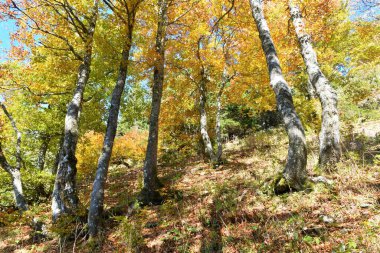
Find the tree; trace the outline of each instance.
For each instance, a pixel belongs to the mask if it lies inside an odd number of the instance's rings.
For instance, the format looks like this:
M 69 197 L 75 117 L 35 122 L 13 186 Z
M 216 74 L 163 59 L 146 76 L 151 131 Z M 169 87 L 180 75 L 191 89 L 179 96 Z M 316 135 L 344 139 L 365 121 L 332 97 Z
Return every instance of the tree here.
M 15 150 L 16 165 L 14 166 L 10 165 L 3 152 L 2 147 L 1 138 L 0 141 L 0 164 L 7 173 L 11 176 L 16 206 L 22 211 L 24 211 L 28 209 L 23 192 L 21 176 L 20 170 L 22 165 L 21 150 L 21 141 L 22 135 L 17 126 L 15 121 L 12 116 L 8 111 L 5 105 L 0 101 L 0 105 L 4 113 L 9 120 L 16 135 L 16 152 Z
M 221 100 L 225 87 L 232 77 L 228 77 L 227 68 L 230 59 L 227 59 L 228 52 L 226 40 L 223 30 L 219 27 L 221 22 L 234 8 L 235 0 L 230 1 L 231 6 L 219 17 L 212 15 L 210 23 L 214 22 L 210 29 L 210 34 L 208 35 L 201 34 L 197 42 L 197 47 L 196 56 L 199 66 L 199 81 L 198 83 L 199 99 L 200 127 L 200 131 L 206 154 L 214 166 L 218 166 L 221 162 L 222 152 L 222 144 L 220 120 L 221 114 Z M 217 149 L 215 152 L 212 144 L 207 125 L 207 113 L 206 109 L 207 103 L 207 84 L 210 83 L 210 68 L 214 67 L 218 64 L 211 64 L 207 66 L 203 59 L 207 58 L 201 55 L 201 49 L 207 49 L 209 42 L 212 38 L 213 34 L 216 38 L 216 40 L 221 40 L 222 42 L 223 53 L 224 65 L 222 72 L 222 76 L 219 89 L 217 92 L 216 105 L 216 122 L 215 126 Z M 216 44 L 213 49 L 214 53 L 218 53 L 218 43 L 214 43 Z M 222 10 L 226 7 L 222 4 Z
M 339 119 L 339 114 L 337 106 L 338 100 L 336 92 L 333 88 L 330 83 L 321 70 L 318 63 L 316 54 L 313 48 L 310 35 L 305 30 L 305 25 L 303 21 L 301 12 L 298 6 L 294 5 L 290 0 L 289 5 L 291 17 L 296 33 L 299 44 L 301 49 L 301 53 L 306 67 L 310 82 L 319 98 L 322 108 L 322 125 L 319 140 L 320 140 L 319 161 L 320 165 L 323 166 L 334 165 L 340 160 L 341 152 L 340 144 Z
M 283 178 L 277 181 L 275 190 L 279 193 L 290 189 L 301 190 L 306 179 L 306 174 L 307 154 L 305 134 L 302 124 L 294 108 L 291 90 L 283 76 L 282 71 L 275 47 L 271 36 L 270 31 L 264 16 L 263 5 L 263 0 L 250 0 L 251 9 L 253 18 L 255 21 L 261 42 L 262 48 L 266 58 L 270 79 L 270 84 L 276 96 L 277 108 L 280 113 L 285 124 L 285 128 L 287 132 L 289 140 L 289 144 L 287 161 L 283 173 Z M 282 182 L 285 178 L 286 183 Z
M 78 70 L 78 77 L 76 86 L 73 97 L 70 103 L 69 103 L 65 120 L 65 131 L 62 151 L 54 187 L 52 201 L 52 206 L 53 220 L 55 220 L 64 213 L 68 213 L 78 207 L 79 201 L 76 190 L 76 160 L 75 153 L 78 139 L 79 129 L 79 122 L 80 112 L 83 100 L 83 94 L 90 75 L 90 71 L 92 55 L 93 40 L 98 14 L 98 8 L 99 0 L 95 0 L 88 19 L 88 26 L 82 26 L 83 34 L 78 33 L 83 36 L 83 42 L 85 45 L 84 55 L 79 57 L 82 61 Z M 68 6 L 68 13 L 74 11 Z M 75 14 L 74 13 L 74 18 L 79 19 Z
M 234 61 L 233 57 L 230 52 L 232 45 L 231 37 L 232 37 L 234 33 L 232 29 L 232 31 L 228 31 L 228 29 L 224 29 L 219 27 L 218 30 L 219 33 L 218 36 L 221 36 L 222 44 L 223 60 L 224 58 L 222 77 L 218 88 L 216 100 L 216 117 L 215 122 L 216 142 L 217 146 L 216 157 L 217 164 L 221 164 L 223 152 L 222 137 L 221 121 L 222 105 L 222 97 L 227 84 L 228 86 L 237 73 L 235 69 L 233 75 L 229 73 L 233 60 Z M 231 11 L 234 5 L 231 6 Z M 227 27 L 231 29 L 231 27 Z
M 88 217 L 89 233 L 91 237 L 95 236 L 98 231 L 99 223 L 103 208 L 105 184 L 110 160 L 117 128 L 119 112 L 122 94 L 125 86 L 128 71 L 129 57 L 132 46 L 133 29 L 135 24 L 135 18 L 138 7 L 141 2 L 141 0 L 122 2 L 121 7 L 112 3 L 107 1 L 106 3 L 121 20 L 125 30 L 124 39 L 124 43 L 119 68 L 119 72 L 115 87 L 112 94 L 111 102 L 107 124 L 107 126 L 102 149 L 98 162 L 97 170 L 92 192 Z
M 170 1 L 168 0 L 158 0 L 158 18 L 156 36 L 156 42 L 155 46 L 156 60 L 154 65 L 154 69 L 152 93 L 152 103 L 149 124 L 149 134 L 146 155 L 143 169 L 144 179 L 144 184 L 139 196 L 139 201 L 144 204 L 158 204 L 162 202 L 162 198 L 157 190 L 161 184 L 158 179 L 157 174 L 157 157 L 158 143 L 159 123 L 159 119 L 163 87 L 164 79 L 165 57 L 165 51 L 166 31 L 168 24 L 168 14 L 167 14 Z
M 205 149 L 205 151 L 212 164 L 217 164 L 217 159 L 208 133 L 207 120 L 207 113 L 206 109 L 207 99 L 207 83 L 209 82 L 209 78 L 207 72 L 207 70 L 203 62 L 200 52 L 201 48 L 205 48 L 203 41 L 209 38 L 201 35 L 198 41 L 197 46 L 197 58 L 200 64 L 200 70 L 199 77 L 200 75 L 199 85 L 199 102 L 200 124 L 200 131 Z

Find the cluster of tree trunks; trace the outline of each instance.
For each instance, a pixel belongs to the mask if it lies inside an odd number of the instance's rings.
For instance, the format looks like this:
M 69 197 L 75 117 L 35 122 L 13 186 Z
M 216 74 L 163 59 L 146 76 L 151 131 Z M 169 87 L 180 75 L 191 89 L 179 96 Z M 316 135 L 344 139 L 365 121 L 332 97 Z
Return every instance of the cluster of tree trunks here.
M 282 193 L 291 190 L 302 190 L 306 180 L 307 151 L 305 133 L 300 119 L 295 110 L 291 90 L 283 75 L 279 59 L 264 15 L 263 0 L 249 0 L 253 18 L 255 22 L 261 42 L 262 48 L 265 55 L 271 85 L 276 97 L 277 108 L 283 120 L 289 141 L 287 161 L 281 177 L 276 181 L 275 192 Z M 76 165 L 77 161 L 75 155 L 79 132 L 79 121 L 84 91 L 90 76 L 93 43 L 93 39 L 98 15 L 99 0 L 95 0 L 91 12 L 86 33 L 83 37 L 85 46 L 83 56 L 77 56 L 81 59 L 75 91 L 67 109 L 64 132 L 61 139 L 55 167 L 51 170 L 56 176 L 52 198 L 52 206 L 53 220 L 57 219 L 63 214 L 70 214 L 78 207 L 79 202 L 76 190 Z M 118 76 L 112 95 L 103 146 L 98 162 L 95 180 L 94 180 L 88 217 L 89 233 L 93 238 L 98 232 L 103 208 L 105 185 L 115 137 L 117 130 L 119 112 L 122 96 L 126 82 L 136 14 L 141 0 L 125 2 L 123 8 L 117 7 L 108 1 L 104 1 L 125 24 L 124 44 L 122 50 Z M 330 166 L 335 164 L 340 160 L 341 152 L 340 146 L 339 117 L 337 105 L 337 94 L 319 67 L 316 54 L 313 49 L 310 35 L 306 33 L 305 26 L 299 7 L 289 0 L 289 9 L 309 78 L 309 83 L 320 101 L 322 108 L 322 125 L 320 135 L 320 147 L 319 162 L 321 166 Z M 166 30 L 168 25 L 168 16 L 169 0 L 158 0 L 158 17 L 156 39 L 156 49 L 157 57 L 154 67 L 152 94 L 152 104 L 149 122 L 149 134 L 146 155 L 143 170 L 144 184 L 138 198 L 143 205 L 150 204 L 160 204 L 163 200 L 158 190 L 161 185 L 157 176 L 157 155 L 160 111 L 164 79 Z M 220 164 L 222 157 L 222 142 L 221 123 L 222 97 L 225 87 L 233 77 L 228 75 L 227 58 L 216 100 L 217 109 L 215 126 L 217 147 L 215 152 L 208 132 L 207 121 L 207 84 L 209 80 L 207 69 L 204 65 L 200 52 L 203 43 L 207 43 L 207 36 L 201 36 L 198 41 L 198 48 L 196 56 L 200 64 L 198 88 L 199 92 L 200 133 L 205 147 L 205 151 L 213 165 Z M 16 135 L 16 146 L 15 151 L 16 165 L 12 166 L 8 161 L 4 153 L 0 141 L 0 165 L 11 175 L 16 206 L 21 210 L 27 210 L 27 205 L 23 193 L 20 170 L 22 165 L 21 150 L 21 133 L 17 127 L 15 121 L 4 104 L 0 102 L 2 110 L 10 121 Z M 45 158 L 51 136 L 43 136 L 37 162 L 37 166 L 40 170 L 44 170 Z

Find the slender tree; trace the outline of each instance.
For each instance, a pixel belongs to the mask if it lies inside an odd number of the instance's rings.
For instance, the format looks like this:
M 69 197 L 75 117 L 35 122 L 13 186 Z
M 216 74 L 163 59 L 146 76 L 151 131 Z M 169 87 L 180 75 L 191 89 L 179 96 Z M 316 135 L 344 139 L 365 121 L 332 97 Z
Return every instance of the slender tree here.
M 97 169 L 92 191 L 88 219 L 89 233 L 91 237 L 95 236 L 98 233 L 100 220 L 103 209 L 105 183 L 107 176 L 108 169 L 115 137 L 118 123 L 118 117 L 122 94 L 125 86 L 128 69 L 129 57 L 132 45 L 133 30 L 135 23 L 135 18 L 138 7 L 142 0 L 131 0 L 127 2 L 123 2 L 122 7 L 116 6 L 107 1 L 108 6 L 117 14 L 122 21 L 125 28 L 124 43 L 121 55 L 118 78 L 114 89 L 112 95 L 107 124 L 106 133 L 104 139 L 102 151 L 99 158 Z
M 313 48 L 310 35 L 306 31 L 301 12 L 298 6 L 295 5 L 289 0 L 289 7 L 292 21 L 295 29 L 301 52 L 306 68 L 309 77 L 309 81 L 320 101 L 322 108 L 322 124 L 319 139 L 320 143 L 319 162 L 321 166 L 333 165 L 340 160 L 341 153 L 340 140 L 339 123 L 338 100 L 336 92 L 320 68 L 317 60 L 317 56 Z
M 227 52 L 227 38 L 224 38 L 226 32 L 220 26 L 221 21 L 234 9 L 235 4 L 235 0 L 230 0 L 230 7 L 219 17 L 215 21 L 215 16 L 212 17 L 213 21 L 211 23 L 210 32 L 208 35 L 202 34 L 197 41 L 197 45 L 196 58 L 199 64 L 199 76 L 200 78 L 198 83 L 199 99 L 200 127 L 200 131 L 204 147 L 205 147 L 205 152 L 213 166 L 218 166 L 221 162 L 222 154 L 223 150 L 222 145 L 222 137 L 220 119 L 221 121 L 221 112 L 222 106 L 221 101 L 225 86 L 231 79 L 227 73 L 227 67 L 228 63 L 226 58 Z M 207 121 L 207 112 L 206 108 L 207 104 L 207 85 L 210 81 L 210 68 L 205 63 L 201 54 L 201 49 L 205 49 L 213 35 L 220 40 L 222 40 L 223 50 L 223 56 L 226 64 L 223 70 L 222 76 L 222 80 L 217 93 L 217 106 L 215 130 L 216 134 L 216 143 L 217 147 L 215 151 L 212 144 L 208 130 Z M 225 6 L 222 7 L 224 10 Z
M 15 152 L 16 164 L 15 166 L 10 165 L 3 152 L 2 147 L 1 138 L 0 141 L 0 166 L 11 176 L 14 194 L 14 197 L 17 208 L 23 211 L 28 209 L 23 192 L 21 176 L 20 170 L 22 165 L 21 150 L 21 141 L 22 135 L 18 128 L 14 119 L 7 109 L 5 105 L 0 101 L 0 105 L 4 113 L 9 120 L 16 135 L 16 148 Z
M 231 68 L 232 57 L 230 53 L 231 42 L 229 37 L 224 30 L 219 28 L 222 39 L 223 40 L 222 45 L 223 52 L 224 64 L 221 81 L 218 88 L 217 99 L 216 126 L 215 124 L 216 138 L 217 145 L 216 158 L 217 162 L 219 165 L 222 161 L 223 150 L 222 139 L 221 119 L 222 105 L 222 99 L 224 92 L 225 88 L 231 81 L 236 75 L 235 69 L 233 74 L 229 74 L 229 68 Z
M 158 18 L 155 49 L 157 57 L 154 67 L 154 71 L 152 93 L 152 103 L 149 124 L 149 134 L 146 155 L 143 169 L 144 179 L 144 184 L 139 196 L 139 201 L 143 204 L 158 204 L 162 202 L 162 198 L 159 193 L 158 190 L 161 184 L 158 179 L 157 174 L 157 154 L 158 144 L 159 122 L 159 118 L 161 103 L 164 79 L 165 53 L 166 31 L 168 24 L 168 9 L 170 0 L 158 0 Z
M 216 137 L 217 145 L 216 160 L 217 160 L 219 164 L 222 158 L 223 150 L 221 122 L 222 102 L 222 97 L 224 90 L 225 86 L 225 82 L 226 76 L 225 78 L 225 73 L 223 73 L 223 79 L 217 95 L 217 103 L 216 120 L 215 125 Z
M 79 202 L 76 190 L 76 174 L 77 170 L 76 166 L 77 160 L 75 156 L 79 131 L 79 124 L 80 112 L 83 100 L 83 94 L 89 78 L 91 64 L 93 44 L 93 40 L 98 14 L 98 8 L 99 0 L 94 0 L 93 6 L 90 12 L 90 16 L 87 17 L 88 25 L 82 23 L 82 33 L 79 34 L 83 37 L 83 39 L 85 46 L 83 57 L 78 55 L 81 60 L 81 63 L 78 69 L 78 76 L 75 90 L 71 101 L 68 106 L 65 122 L 64 139 L 59 164 L 55 181 L 52 199 L 52 206 L 53 220 L 56 220 L 61 214 L 70 212 L 78 206 Z M 70 11 L 70 6 L 68 7 Z
M 98 14 L 98 10 L 99 0 L 93 0 L 93 2 L 82 2 L 41 0 L 29 1 L 19 0 L 21 1 L 12 0 L 8 2 L 10 10 L 8 15 L 23 26 L 22 33 L 25 38 L 35 37 L 40 36 L 41 38 L 28 43 L 29 47 L 34 47 L 38 44 L 45 48 L 54 52 L 69 52 L 73 59 L 72 63 L 79 63 L 76 85 L 72 98 L 68 105 L 65 120 L 63 142 L 60 155 L 52 198 L 52 212 L 53 220 L 56 220 L 62 213 L 69 213 L 78 206 L 78 198 L 76 190 L 76 164 L 77 160 L 75 154 L 79 131 L 79 125 L 80 113 L 83 100 L 83 94 L 89 78 L 92 56 L 93 40 Z M 90 8 L 83 6 L 88 4 Z
M 287 181 L 284 185 L 282 179 L 277 182 L 275 190 L 279 193 L 290 189 L 301 190 L 306 179 L 306 174 L 307 154 L 305 134 L 302 124 L 294 108 L 291 91 L 286 81 L 283 76 L 280 64 L 273 41 L 271 37 L 270 31 L 264 16 L 263 5 L 263 0 L 250 0 L 252 15 L 255 21 L 265 56 L 270 78 L 270 84 L 276 95 L 277 108 L 280 113 L 285 124 L 285 128 L 287 132 L 289 140 L 289 145 L 287 161 L 283 173 L 283 178 Z
M 205 150 L 206 153 L 212 164 L 217 164 L 217 159 L 208 133 L 207 120 L 207 112 L 206 108 L 207 102 L 207 83 L 209 82 L 209 78 L 207 74 L 207 69 L 203 62 L 200 52 L 201 48 L 204 47 L 203 41 L 208 39 L 208 37 L 201 35 L 197 43 L 197 50 L 196 57 L 200 64 L 200 74 L 199 72 L 200 80 L 198 85 L 199 95 L 199 101 L 200 123 L 200 131 Z

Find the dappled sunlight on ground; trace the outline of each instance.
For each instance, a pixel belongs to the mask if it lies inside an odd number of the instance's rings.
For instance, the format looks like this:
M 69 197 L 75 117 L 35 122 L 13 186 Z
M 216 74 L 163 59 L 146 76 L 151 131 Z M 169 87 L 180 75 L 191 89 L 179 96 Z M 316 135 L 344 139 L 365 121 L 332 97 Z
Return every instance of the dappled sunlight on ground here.
M 159 168 L 161 178 L 166 186 L 160 190 L 166 201 L 160 206 L 150 206 L 142 208 L 135 204 L 135 197 L 141 186 L 141 168 L 111 167 L 107 184 L 104 230 L 101 235 L 105 238 L 98 250 L 105 252 L 273 252 L 352 252 L 363 250 L 367 252 L 380 252 L 380 214 L 379 210 L 380 198 L 380 169 L 379 164 L 350 156 L 352 151 L 347 151 L 341 163 L 331 173 L 324 173 L 316 166 L 318 159 L 317 145 L 310 145 L 308 171 L 311 176 L 323 175 L 333 181 L 332 185 L 320 183 L 314 184 L 309 190 L 276 196 L 271 192 L 270 181 L 284 166 L 287 150 L 285 133 L 266 135 L 264 144 L 261 136 L 259 146 L 252 141 L 252 137 L 229 144 L 225 155 L 227 162 L 216 169 L 201 161 L 191 161 L 186 164 Z M 0 252 L 11 252 L 17 249 L 35 252 L 57 252 L 58 240 L 47 240 L 33 246 L 29 241 L 27 225 L 20 225 L 18 234 L 13 233 L 3 234 L 0 248 Z M 79 238 L 77 245 L 77 252 L 93 252 L 95 249 Z M 73 242 L 67 241 L 64 247 L 72 252 Z M 9 227 L 1 227 L 2 231 L 9 231 Z M 82 203 L 89 203 L 84 198 Z M 89 189 L 83 189 L 87 194 Z

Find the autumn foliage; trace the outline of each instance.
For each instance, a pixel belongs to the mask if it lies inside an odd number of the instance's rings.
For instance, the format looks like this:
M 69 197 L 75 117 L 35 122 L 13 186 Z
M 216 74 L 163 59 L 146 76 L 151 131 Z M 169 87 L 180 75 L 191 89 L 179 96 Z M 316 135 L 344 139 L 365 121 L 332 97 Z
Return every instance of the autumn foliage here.
M 128 166 L 133 166 L 143 161 L 145 154 L 147 139 L 147 131 L 136 128 L 132 128 L 123 135 L 116 137 L 112 153 L 111 164 L 119 164 L 123 163 Z M 92 131 L 89 131 L 83 135 L 78 143 L 77 157 L 78 161 L 78 172 L 79 176 L 84 177 L 95 172 L 97 165 L 103 142 L 104 134 Z

